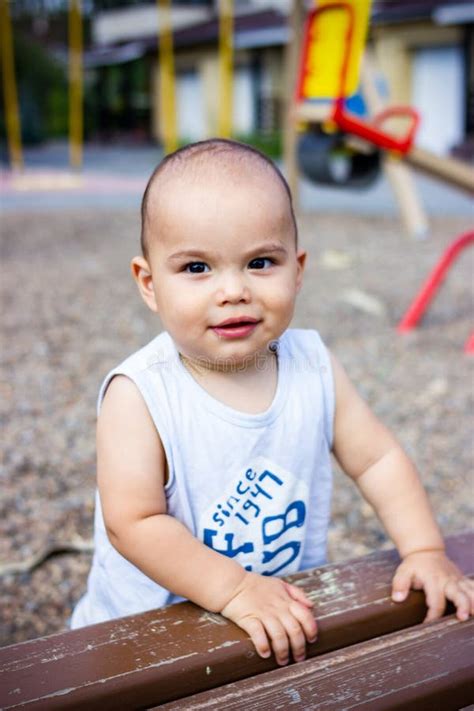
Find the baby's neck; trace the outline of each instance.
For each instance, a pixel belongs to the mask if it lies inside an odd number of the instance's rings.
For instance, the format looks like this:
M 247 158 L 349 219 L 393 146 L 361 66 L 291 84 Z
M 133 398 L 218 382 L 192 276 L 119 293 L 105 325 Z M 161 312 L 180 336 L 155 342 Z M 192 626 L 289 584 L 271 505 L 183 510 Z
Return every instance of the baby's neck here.
M 228 406 L 234 409 L 251 414 L 256 414 L 266 411 L 273 401 L 277 386 L 278 378 L 278 362 L 276 354 L 271 352 L 262 356 L 256 356 L 255 360 L 245 362 L 245 366 L 229 365 L 224 369 L 218 367 L 214 368 L 180 354 L 181 359 L 184 365 L 195 381 L 213 397 Z

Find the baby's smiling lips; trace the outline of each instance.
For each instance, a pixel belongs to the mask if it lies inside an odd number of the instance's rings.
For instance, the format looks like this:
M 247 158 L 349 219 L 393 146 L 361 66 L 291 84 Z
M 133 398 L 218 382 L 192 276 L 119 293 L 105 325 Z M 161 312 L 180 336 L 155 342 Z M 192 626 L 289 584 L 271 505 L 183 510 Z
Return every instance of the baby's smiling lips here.
M 241 338 L 251 334 L 260 322 L 260 320 L 251 317 L 244 316 L 227 319 L 223 321 L 215 326 L 212 326 L 212 329 L 218 336 L 229 339 Z

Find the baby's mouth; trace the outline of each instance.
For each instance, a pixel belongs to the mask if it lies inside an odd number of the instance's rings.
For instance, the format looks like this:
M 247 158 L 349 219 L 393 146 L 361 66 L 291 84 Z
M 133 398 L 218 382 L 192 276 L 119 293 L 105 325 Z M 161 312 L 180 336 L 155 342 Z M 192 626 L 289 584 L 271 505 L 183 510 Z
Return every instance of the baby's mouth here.
M 247 336 L 256 328 L 260 321 L 256 319 L 248 317 L 244 317 L 240 318 L 238 317 L 224 321 L 217 325 L 212 327 L 212 330 L 218 335 L 222 337 L 233 338 L 237 338 Z

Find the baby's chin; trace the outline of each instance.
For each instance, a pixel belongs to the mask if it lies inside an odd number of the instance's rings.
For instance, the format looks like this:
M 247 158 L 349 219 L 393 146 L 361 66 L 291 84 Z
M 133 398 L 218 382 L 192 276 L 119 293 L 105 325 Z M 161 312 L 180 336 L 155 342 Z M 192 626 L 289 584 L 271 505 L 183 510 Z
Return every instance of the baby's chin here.
M 275 359 L 275 351 L 269 348 L 265 348 L 262 352 L 242 355 L 235 354 L 231 355 L 212 358 L 201 355 L 193 354 L 187 354 L 180 350 L 180 356 L 183 362 L 188 369 L 197 371 L 202 373 L 209 372 L 230 373 L 243 372 L 257 370 L 264 370 Z

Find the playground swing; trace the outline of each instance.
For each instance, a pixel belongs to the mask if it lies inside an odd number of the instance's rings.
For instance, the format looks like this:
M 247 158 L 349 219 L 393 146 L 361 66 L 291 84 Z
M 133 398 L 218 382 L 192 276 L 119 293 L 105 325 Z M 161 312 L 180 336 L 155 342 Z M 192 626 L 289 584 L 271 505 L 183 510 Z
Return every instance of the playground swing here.
M 306 22 L 300 74 L 296 94 L 296 102 L 306 99 L 305 84 L 308 74 L 317 69 L 317 61 L 310 62 L 310 46 L 321 44 L 321 38 L 317 31 L 317 24 L 325 12 L 337 10 L 344 12 L 347 20 L 339 79 L 329 117 L 300 136 L 298 147 L 298 160 L 302 172 L 313 181 L 341 187 L 365 187 L 375 180 L 380 164 L 380 153 L 384 151 L 400 158 L 405 158 L 421 169 L 472 193 L 474 186 L 473 171 L 455 160 L 434 156 L 414 146 L 414 140 L 420 121 L 419 115 L 414 108 L 407 106 L 394 106 L 381 111 L 370 121 L 364 121 L 346 110 L 346 96 L 350 94 L 348 83 L 348 72 L 353 71 L 352 80 L 354 84 L 354 67 L 358 62 L 356 50 L 361 52 L 366 37 L 359 31 L 358 47 L 354 48 L 356 12 L 354 5 L 346 1 L 321 0 L 321 4 L 310 12 Z M 403 333 L 416 327 L 435 295 L 454 260 L 462 250 L 474 244 L 474 232 L 470 231 L 460 236 L 450 244 L 420 290 L 397 327 L 398 332 Z M 384 129 L 386 122 L 393 118 L 403 118 L 408 120 L 408 126 L 403 136 L 395 135 Z M 332 162 L 339 151 L 350 161 L 344 174 L 335 174 Z M 355 149 L 351 145 L 351 137 L 355 137 L 376 152 L 368 153 Z M 466 353 L 474 354 L 474 331 L 468 339 L 464 349 Z M 359 18 L 359 29 L 365 22 Z
M 317 24 L 326 11 L 342 10 L 347 18 L 347 23 L 338 88 L 329 119 L 322 123 L 322 127 L 316 126 L 301 135 L 298 144 L 298 159 L 302 172 L 310 179 L 316 182 L 339 187 L 365 188 L 371 185 L 378 177 L 381 166 L 381 150 L 388 151 L 398 155 L 404 155 L 411 149 L 420 120 L 419 115 L 415 109 L 409 106 L 393 106 L 381 112 L 370 121 L 364 121 L 346 110 L 347 80 L 354 43 L 355 11 L 353 5 L 347 2 L 334 2 L 318 6 L 309 13 L 306 22 L 301 66 L 296 98 L 298 102 L 304 99 L 305 65 L 310 45 L 318 35 Z M 393 118 L 408 119 L 408 127 L 404 135 L 399 137 L 383 129 L 384 123 Z M 360 146 L 354 147 L 353 136 L 363 141 L 363 150 Z
M 316 183 L 338 187 L 367 188 L 377 180 L 381 167 L 381 151 L 374 149 L 364 152 L 353 149 L 348 143 L 346 135 L 340 131 L 329 133 L 324 132 L 319 126 L 315 126 L 300 136 L 298 143 L 298 161 L 301 171 L 307 178 Z

